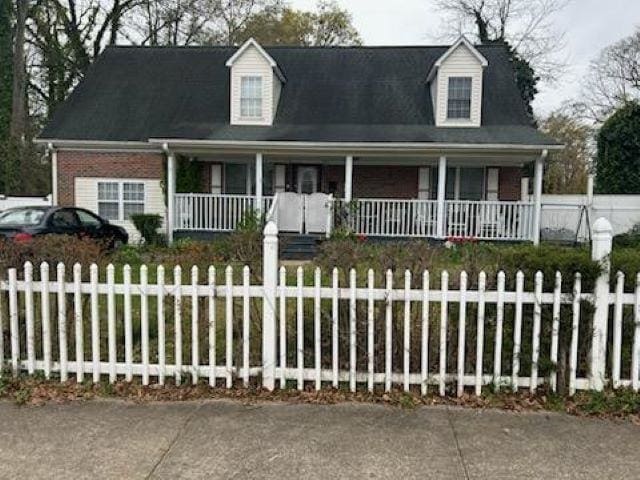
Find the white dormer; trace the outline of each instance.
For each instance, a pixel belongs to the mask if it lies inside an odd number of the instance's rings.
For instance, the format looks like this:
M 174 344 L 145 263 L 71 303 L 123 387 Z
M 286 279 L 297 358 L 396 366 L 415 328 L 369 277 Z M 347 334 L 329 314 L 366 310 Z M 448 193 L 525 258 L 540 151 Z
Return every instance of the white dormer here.
M 488 64 L 486 59 L 463 35 L 436 61 L 428 76 L 427 80 L 430 86 L 436 126 L 451 127 L 481 127 L 483 83 L 483 70 Z
M 271 125 L 275 116 L 282 86 L 286 81 L 276 62 L 252 37 L 241 46 L 231 58 L 226 62 L 226 66 L 230 68 L 230 123 L 236 125 Z

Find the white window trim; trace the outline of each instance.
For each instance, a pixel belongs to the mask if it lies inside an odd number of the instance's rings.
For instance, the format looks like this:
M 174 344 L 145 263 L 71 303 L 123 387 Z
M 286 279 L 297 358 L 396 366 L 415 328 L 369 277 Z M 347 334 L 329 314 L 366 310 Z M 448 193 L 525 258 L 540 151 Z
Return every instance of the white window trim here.
M 473 82 L 473 76 L 451 75 L 446 78 L 447 89 L 446 106 L 446 122 L 460 122 L 462 123 L 467 122 L 472 123 L 472 115 L 474 87 Z M 451 117 L 449 114 L 449 103 L 451 99 L 451 79 L 464 79 L 469 81 L 469 97 L 468 101 L 469 105 L 469 111 L 467 117 Z
M 244 74 L 239 77 L 240 85 L 239 92 L 239 119 L 243 121 L 264 121 L 264 114 L 265 110 L 264 99 L 265 99 L 264 92 L 264 87 L 265 81 L 263 75 L 257 74 Z M 243 115 L 242 110 L 242 102 L 243 98 L 242 91 L 242 84 L 244 79 L 260 79 L 260 114 L 255 116 Z
M 118 222 L 126 222 L 131 220 L 125 218 L 124 211 L 125 204 L 142 204 L 144 214 L 147 210 L 147 189 L 144 181 L 132 179 L 98 179 L 96 185 L 96 203 L 98 216 L 100 216 L 100 203 L 118 203 L 118 219 L 108 219 L 109 221 Z M 137 184 L 142 186 L 143 192 L 143 198 L 142 202 L 138 201 L 126 200 L 124 198 L 124 184 Z M 101 200 L 99 194 L 99 184 L 116 184 L 118 187 L 118 200 Z

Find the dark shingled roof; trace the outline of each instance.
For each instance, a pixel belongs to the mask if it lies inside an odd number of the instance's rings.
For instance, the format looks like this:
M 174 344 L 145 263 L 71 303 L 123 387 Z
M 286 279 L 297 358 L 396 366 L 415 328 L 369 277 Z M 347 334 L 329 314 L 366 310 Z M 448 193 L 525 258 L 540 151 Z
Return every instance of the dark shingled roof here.
M 512 67 L 504 47 L 479 45 L 478 50 L 487 58 L 489 65 L 485 70 L 481 128 L 435 128 L 430 91 L 425 79 L 434 63 L 448 47 L 369 47 L 335 48 L 268 47 L 266 51 L 275 59 L 286 78 L 273 126 L 234 126 L 229 124 L 229 69 L 224 65 L 237 49 L 225 47 L 109 47 L 97 60 L 67 100 L 58 108 L 39 138 L 44 139 L 115 141 L 146 141 L 150 138 L 166 138 L 222 140 L 368 142 L 424 142 L 521 144 L 550 145 L 555 143 L 533 127 L 517 88 Z

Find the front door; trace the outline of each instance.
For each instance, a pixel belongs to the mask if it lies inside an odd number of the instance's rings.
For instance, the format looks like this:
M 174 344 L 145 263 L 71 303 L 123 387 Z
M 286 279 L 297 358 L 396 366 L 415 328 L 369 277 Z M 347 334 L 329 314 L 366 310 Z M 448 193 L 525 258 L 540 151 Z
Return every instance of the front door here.
M 318 168 L 314 166 L 298 166 L 297 183 L 297 189 L 298 193 L 303 194 L 312 194 L 318 192 Z

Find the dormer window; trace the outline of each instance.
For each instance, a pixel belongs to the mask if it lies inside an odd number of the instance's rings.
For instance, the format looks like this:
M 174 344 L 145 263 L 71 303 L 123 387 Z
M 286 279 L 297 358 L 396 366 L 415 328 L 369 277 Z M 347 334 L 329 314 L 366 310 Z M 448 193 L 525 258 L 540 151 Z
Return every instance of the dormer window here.
M 448 93 L 447 116 L 448 119 L 470 119 L 471 115 L 472 79 L 471 77 L 449 77 L 448 86 Z
M 230 70 L 230 125 L 272 125 L 276 114 L 281 92 L 286 80 L 282 72 L 275 61 L 252 37 L 240 47 L 226 63 Z
M 241 79 L 240 105 L 241 115 L 242 119 L 257 119 L 262 118 L 263 112 L 262 78 L 261 76 L 242 76 Z
M 433 108 L 435 125 L 439 127 L 459 127 L 463 128 L 478 127 L 482 126 L 483 82 L 484 70 L 488 65 L 487 59 L 463 36 L 438 58 L 431 68 L 427 77 L 430 90 Z

